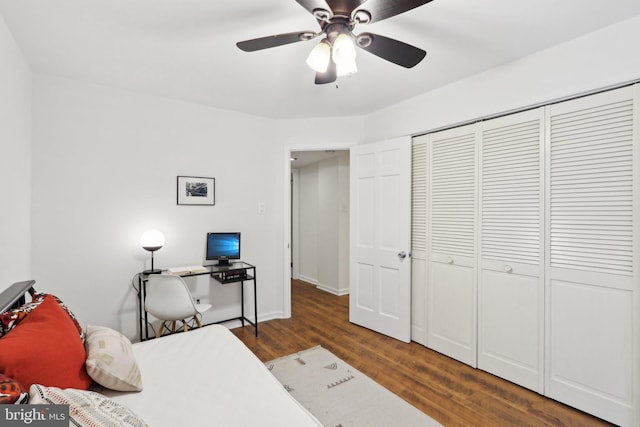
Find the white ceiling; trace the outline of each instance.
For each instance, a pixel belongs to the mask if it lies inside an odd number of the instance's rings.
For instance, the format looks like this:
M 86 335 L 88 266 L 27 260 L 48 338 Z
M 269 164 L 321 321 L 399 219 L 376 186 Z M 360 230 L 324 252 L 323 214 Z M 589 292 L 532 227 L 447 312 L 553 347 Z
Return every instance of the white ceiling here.
M 368 31 L 403 41 L 427 50 L 427 57 L 413 69 L 404 69 L 359 49 L 357 59 L 359 72 L 334 84 L 318 86 L 313 83 L 314 73 L 305 64 L 306 56 L 318 40 L 297 43 L 252 53 L 241 52 L 235 45 L 237 41 L 302 30 L 319 30 L 317 21 L 303 8 L 293 0 L 0 0 L 0 12 L 34 71 L 62 76 L 274 118 L 291 118 L 362 115 L 399 102 L 448 83 L 494 67 L 640 14 L 640 0 L 436 0 L 411 11 L 368 26 L 359 26 L 354 33 Z

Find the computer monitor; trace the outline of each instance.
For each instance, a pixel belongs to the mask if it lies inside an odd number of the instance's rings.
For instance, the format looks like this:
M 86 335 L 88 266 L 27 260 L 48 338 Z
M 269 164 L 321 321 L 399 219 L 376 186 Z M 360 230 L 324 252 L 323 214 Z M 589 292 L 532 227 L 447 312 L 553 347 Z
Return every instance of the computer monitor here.
M 214 260 L 218 261 L 217 265 L 222 266 L 230 265 L 229 260 L 240 259 L 241 237 L 241 232 L 211 232 L 207 234 L 206 249 L 206 261 Z

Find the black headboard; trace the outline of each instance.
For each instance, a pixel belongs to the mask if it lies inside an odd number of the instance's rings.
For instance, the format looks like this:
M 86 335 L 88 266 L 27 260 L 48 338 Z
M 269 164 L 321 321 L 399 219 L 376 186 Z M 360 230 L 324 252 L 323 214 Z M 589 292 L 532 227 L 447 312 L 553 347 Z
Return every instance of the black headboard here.
M 29 292 L 33 292 L 33 285 L 35 284 L 35 280 L 27 280 L 29 281 L 16 282 L 0 293 L 0 313 L 5 311 L 25 302 L 25 295 Z

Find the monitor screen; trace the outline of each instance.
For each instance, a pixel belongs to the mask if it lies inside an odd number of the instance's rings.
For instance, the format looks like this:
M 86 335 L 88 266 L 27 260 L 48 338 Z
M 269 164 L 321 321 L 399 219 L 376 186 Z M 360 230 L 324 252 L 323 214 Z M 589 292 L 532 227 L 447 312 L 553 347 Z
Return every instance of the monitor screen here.
M 241 232 L 211 232 L 207 234 L 206 251 L 206 260 L 217 260 L 219 265 L 229 265 L 228 260 L 233 259 L 240 259 Z

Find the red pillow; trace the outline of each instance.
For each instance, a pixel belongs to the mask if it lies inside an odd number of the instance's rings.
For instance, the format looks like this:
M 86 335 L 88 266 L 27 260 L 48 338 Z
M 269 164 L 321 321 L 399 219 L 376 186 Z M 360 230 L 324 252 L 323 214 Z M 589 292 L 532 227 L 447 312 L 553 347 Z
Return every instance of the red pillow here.
M 36 308 L 12 330 L 0 339 L 0 370 L 6 375 L 18 381 L 28 390 L 32 384 L 39 384 L 61 388 L 87 389 L 92 382 L 85 369 L 86 351 L 74 323 L 68 315 L 51 295 L 47 295 L 42 303 Z

